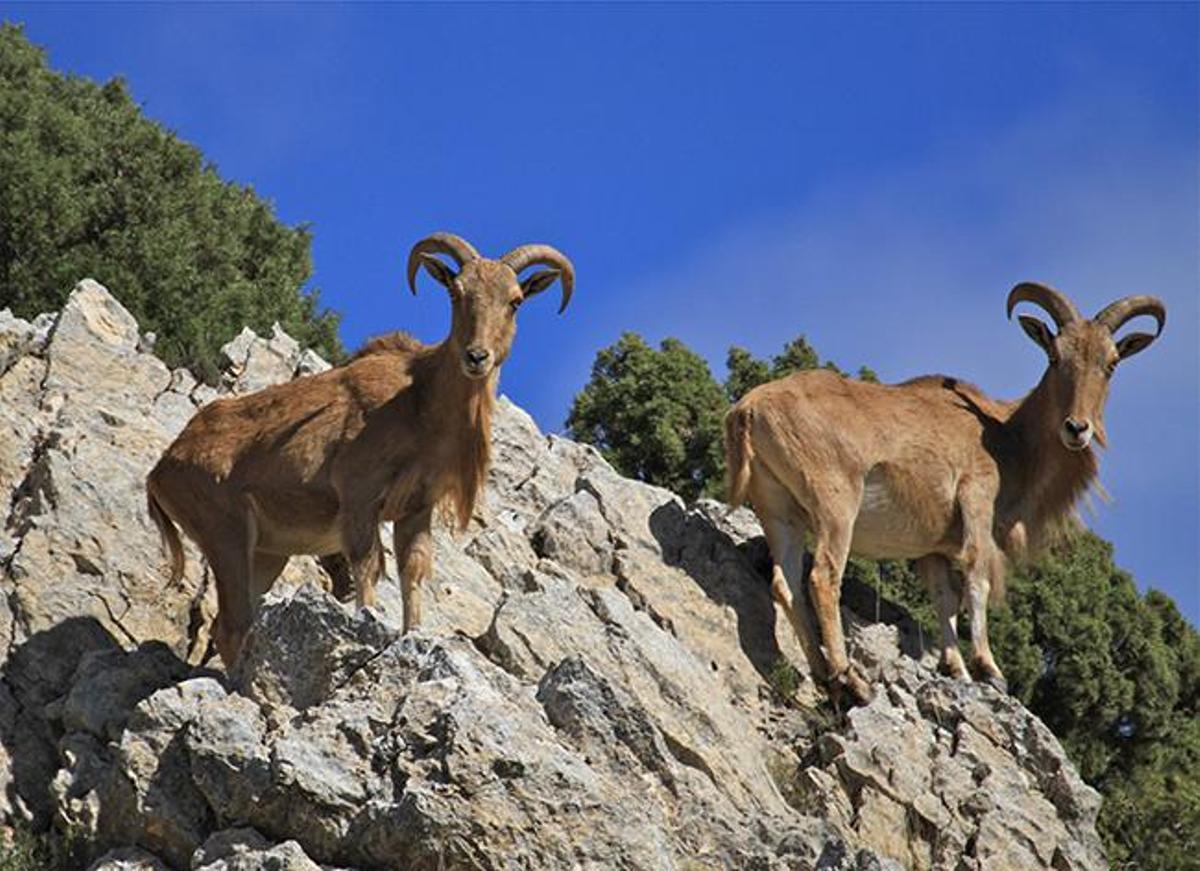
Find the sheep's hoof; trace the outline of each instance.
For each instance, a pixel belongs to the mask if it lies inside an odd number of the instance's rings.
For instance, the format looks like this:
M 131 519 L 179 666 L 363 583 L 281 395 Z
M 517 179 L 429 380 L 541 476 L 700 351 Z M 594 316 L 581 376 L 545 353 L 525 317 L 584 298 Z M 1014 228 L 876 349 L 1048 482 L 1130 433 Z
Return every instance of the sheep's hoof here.
M 951 679 L 963 681 L 969 681 L 971 677 L 960 656 L 957 660 L 945 657 L 942 657 L 939 661 L 937 668 L 938 673 Z
M 850 665 L 833 678 L 831 684 L 835 705 L 841 711 L 843 699 L 847 699 L 850 707 L 869 704 L 874 699 L 874 690 L 855 665 Z
M 982 679 L 983 682 L 1004 695 L 1008 695 L 1008 685 L 1006 680 L 1003 676 L 997 675 L 985 675 Z
M 975 680 L 986 684 L 1004 695 L 1008 695 L 1008 685 L 1005 678 L 993 664 L 986 664 L 981 660 L 972 661 L 969 671 Z

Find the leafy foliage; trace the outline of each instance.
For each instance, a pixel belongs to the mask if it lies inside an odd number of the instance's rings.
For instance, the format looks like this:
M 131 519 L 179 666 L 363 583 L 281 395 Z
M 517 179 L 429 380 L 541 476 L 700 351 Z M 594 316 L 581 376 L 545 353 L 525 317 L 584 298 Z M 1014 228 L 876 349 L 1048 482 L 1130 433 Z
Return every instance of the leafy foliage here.
M 675 339 L 666 339 L 656 351 L 636 334 L 626 333 L 613 345 L 598 352 L 588 386 L 576 396 L 566 423 L 573 438 L 597 446 L 605 457 L 627 475 L 674 490 L 688 498 L 715 493 L 720 485 L 723 462 L 722 421 L 726 401 L 703 359 Z
M 767 382 L 773 379 L 772 368 L 768 362 L 755 358 L 745 349 L 735 346 L 730 348 L 726 359 L 727 375 L 724 385 L 725 393 L 730 403 L 735 402 L 756 386 Z
M 724 386 L 729 402 L 735 402 L 755 386 L 790 375 L 796 372 L 820 368 L 824 368 L 845 375 L 839 367 L 830 361 L 821 362 L 818 354 L 802 334 L 788 342 L 779 354 L 775 355 L 770 362 L 756 359 L 747 350 L 734 346 L 729 349 L 727 360 L 728 373 Z
M 65 832 L 55 829 L 40 833 L 35 833 L 20 824 L 13 828 L 0 831 L 0 871 L 80 871 L 88 866 L 93 856 L 93 845 L 89 844 L 82 831 L 73 829 Z
M 1007 606 L 992 616 L 992 643 L 1014 691 L 1060 738 L 1083 777 L 1106 794 L 1099 825 L 1114 865 L 1132 868 L 1181 868 L 1200 861 L 1200 636 L 1186 621 L 1170 598 L 1154 590 L 1140 597 L 1132 578 L 1112 563 L 1112 545 L 1090 533 L 1079 533 L 1029 568 L 1013 573 Z
M 1171 735 L 1148 750 L 1146 760 L 1126 772 L 1106 778 L 1101 785 L 1104 801 L 1099 821 L 1099 830 L 1107 848 L 1109 860 L 1115 869 L 1200 869 L 1200 722 L 1194 715 L 1177 717 Z
M 277 319 L 292 336 L 330 357 L 340 356 L 336 315 L 318 309 L 317 295 L 299 290 L 311 272 L 309 230 L 287 227 L 276 219 L 270 206 L 249 188 L 223 181 L 197 150 L 143 115 L 119 78 L 102 85 L 49 70 L 43 52 L 25 38 L 19 26 L 0 24 L 0 305 L 25 318 L 60 307 L 76 281 L 89 275 L 110 287 L 144 326 L 158 335 L 157 350 L 170 365 L 188 365 L 210 381 L 219 369 L 219 347 L 246 325 L 264 332 Z

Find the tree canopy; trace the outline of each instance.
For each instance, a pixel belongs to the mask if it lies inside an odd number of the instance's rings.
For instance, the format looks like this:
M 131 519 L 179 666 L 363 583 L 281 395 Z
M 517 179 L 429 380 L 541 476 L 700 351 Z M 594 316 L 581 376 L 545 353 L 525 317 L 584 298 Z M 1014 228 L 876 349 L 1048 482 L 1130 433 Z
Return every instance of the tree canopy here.
M 270 206 L 249 187 L 224 181 L 198 150 L 143 114 L 119 77 L 102 84 L 49 70 L 43 51 L 29 42 L 18 25 L 0 24 L 0 304 L 27 318 L 60 307 L 79 278 L 92 277 L 105 284 L 158 340 L 157 351 L 171 365 L 187 365 L 210 381 L 220 369 L 220 347 L 246 325 L 263 332 L 276 320 L 298 340 L 332 358 L 340 355 L 336 315 L 320 309 L 316 293 L 301 290 L 311 271 L 309 229 L 283 225 Z
M 1099 823 L 1113 865 L 1131 868 L 1200 868 L 1200 637 L 1168 596 L 1153 590 L 1141 596 L 1131 576 L 1114 565 L 1112 544 L 1084 531 L 1063 542 L 1034 565 L 1012 573 L 1006 605 L 990 621 L 992 643 L 1013 692 L 1057 734 L 1084 778 L 1106 795 Z
M 674 490 L 688 498 L 716 494 L 721 486 L 723 463 L 722 420 L 726 402 L 705 361 L 676 339 L 666 339 L 656 351 L 635 333 L 625 333 L 615 344 L 597 353 L 589 385 L 575 397 L 566 425 L 574 438 L 596 446 L 606 458 L 627 475 Z

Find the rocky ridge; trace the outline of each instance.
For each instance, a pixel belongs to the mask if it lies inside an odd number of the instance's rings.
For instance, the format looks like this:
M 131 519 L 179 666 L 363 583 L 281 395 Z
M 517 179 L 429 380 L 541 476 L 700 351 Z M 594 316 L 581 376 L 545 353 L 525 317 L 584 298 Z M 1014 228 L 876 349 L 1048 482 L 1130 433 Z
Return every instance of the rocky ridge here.
M 807 677 L 804 661 L 768 595 L 762 540 L 752 514 L 705 501 L 689 507 L 667 491 L 620 477 L 594 450 L 539 431 L 528 415 L 502 397 L 494 421 L 494 457 L 485 503 L 466 534 L 439 532 L 423 630 L 401 637 L 399 594 L 390 557 L 377 611 L 355 613 L 326 594 L 327 580 L 311 558 L 297 558 L 264 604 L 235 673 L 200 666 L 214 609 L 211 579 L 192 547 L 183 582 L 169 587 L 157 537 L 144 511 L 144 475 L 197 408 L 223 393 L 248 391 L 326 367 L 277 328 L 266 339 L 247 330 L 227 346 L 224 384 L 215 390 L 157 360 L 134 320 L 102 286 L 84 280 L 61 312 L 28 322 L 0 314 L 0 821 L 81 833 L 97 846 L 97 868 L 529 867 L 534 868 L 1092 868 L 1105 864 L 1094 826 L 1100 796 L 1082 783 L 1048 729 L 1010 697 L 937 676 L 909 621 L 873 624 L 847 612 L 853 654 L 878 683 L 876 701 L 839 718 Z

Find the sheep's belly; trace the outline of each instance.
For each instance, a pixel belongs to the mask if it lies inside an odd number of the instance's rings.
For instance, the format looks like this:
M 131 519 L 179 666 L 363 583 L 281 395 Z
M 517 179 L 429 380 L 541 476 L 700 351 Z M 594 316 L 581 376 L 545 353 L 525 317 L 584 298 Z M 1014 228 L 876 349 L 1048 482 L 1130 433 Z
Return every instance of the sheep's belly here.
M 865 480 L 862 497 L 854 527 L 851 550 L 854 555 L 874 559 L 918 558 L 935 550 L 937 536 L 931 534 L 912 509 L 898 498 L 889 485 L 887 477 L 879 467 L 871 470 Z
M 341 552 L 342 546 L 340 506 L 332 493 L 295 488 L 290 490 L 260 490 L 249 494 L 254 514 L 257 549 L 270 553 L 286 556 L 301 554 L 323 555 Z
M 257 546 L 260 550 L 282 555 L 309 554 L 320 555 L 339 553 L 343 547 L 339 524 L 335 522 L 330 524 L 299 525 L 295 524 L 285 525 L 263 522 L 260 517 Z

